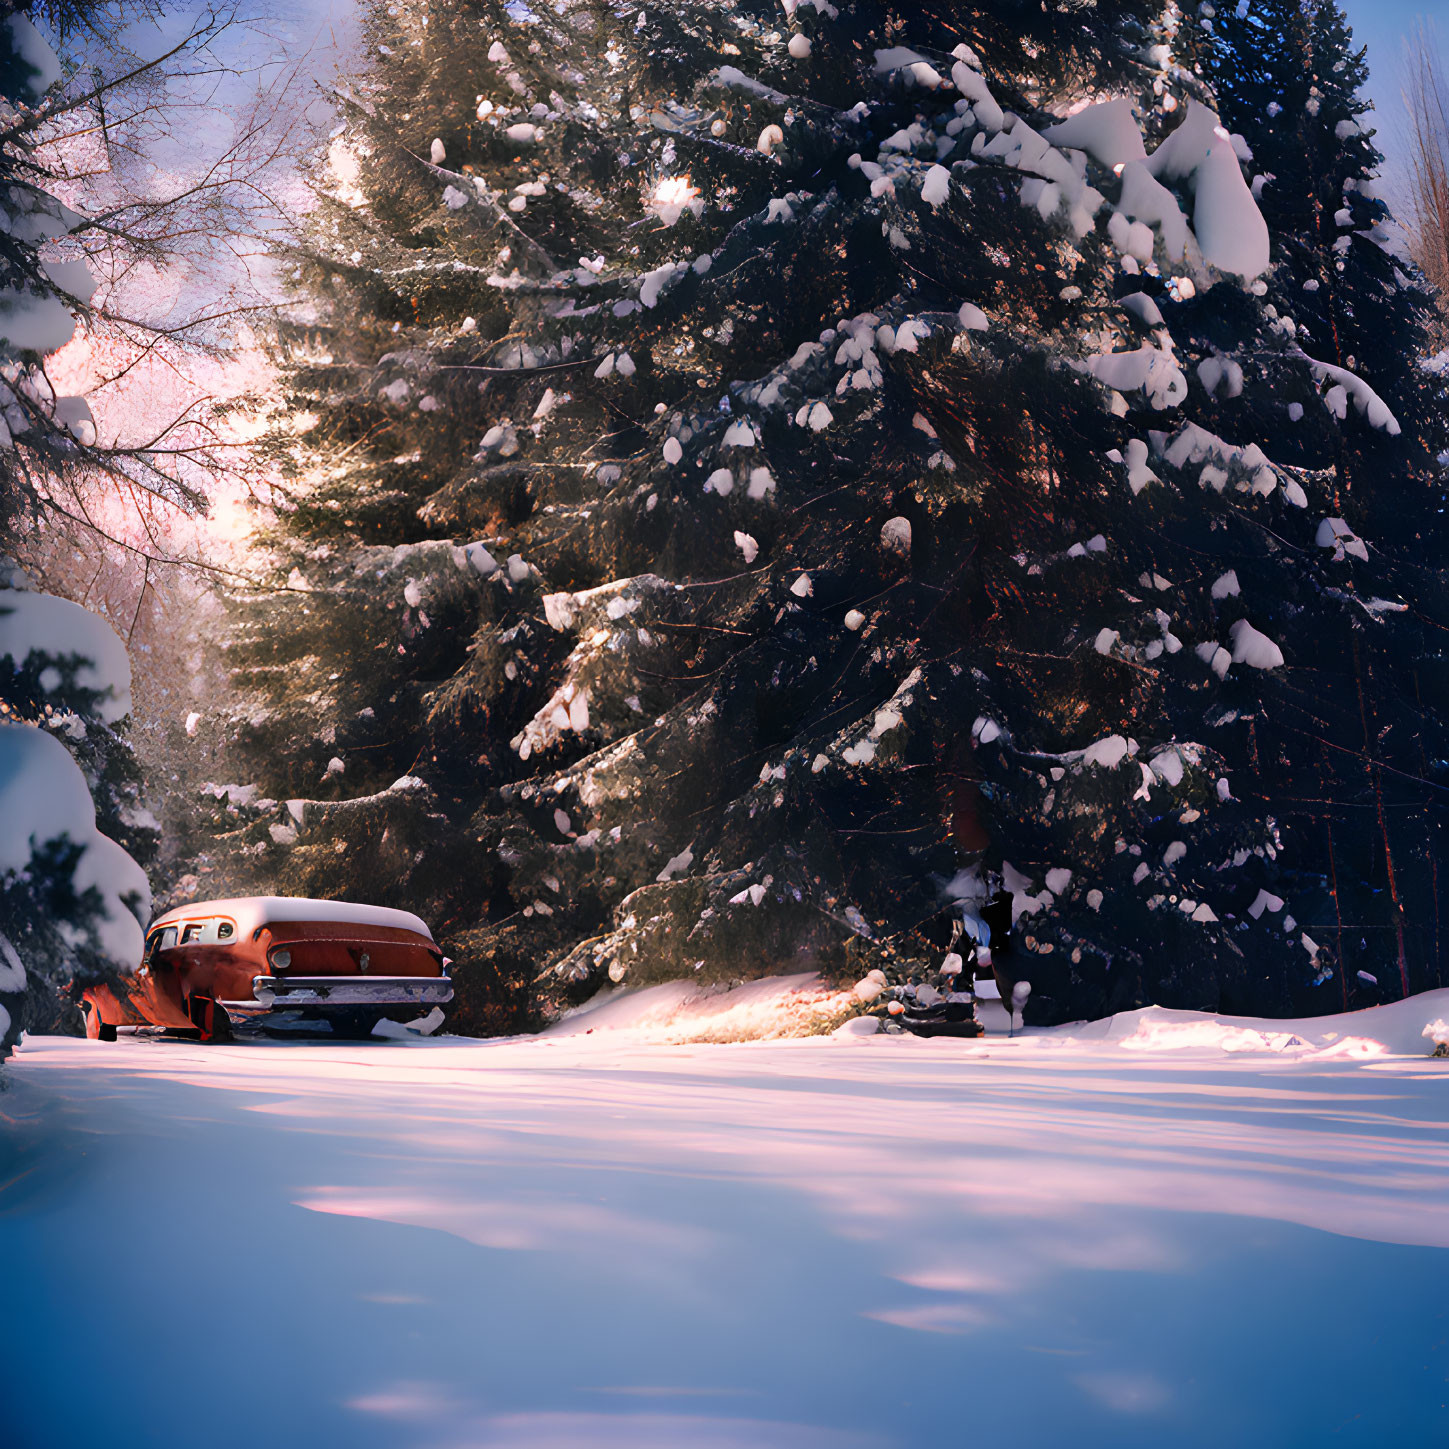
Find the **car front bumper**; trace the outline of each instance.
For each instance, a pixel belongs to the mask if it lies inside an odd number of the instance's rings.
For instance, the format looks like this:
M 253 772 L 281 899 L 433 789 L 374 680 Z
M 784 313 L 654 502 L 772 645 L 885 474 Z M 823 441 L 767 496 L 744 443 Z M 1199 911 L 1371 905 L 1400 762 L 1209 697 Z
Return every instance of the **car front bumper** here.
M 292 977 L 260 976 L 253 979 L 254 1000 L 220 1002 L 232 1018 L 256 1016 L 272 1012 L 297 1011 L 323 1016 L 337 1012 L 423 1008 L 444 1005 L 453 999 L 451 977 L 354 977 L 348 976 Z

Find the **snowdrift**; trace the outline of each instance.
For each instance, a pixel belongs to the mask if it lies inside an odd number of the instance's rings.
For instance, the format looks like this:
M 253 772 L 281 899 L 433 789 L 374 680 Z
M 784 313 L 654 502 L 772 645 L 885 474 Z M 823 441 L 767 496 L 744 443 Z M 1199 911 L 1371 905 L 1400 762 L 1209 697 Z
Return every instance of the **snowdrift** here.
M 1449 991 L 1448 987 L 1378 1007 L 1326 1016 L 1279 1020 L 1147 1007 L 1092 1021 L 1049 1027 L 1011 1027 L 1000 1001 L 980 1001 L 976 1011 L 988 1034 L 976 1043 L 958 1042 L 945 1049 L 998 1050 L 1009 1031 L 1014 1044 L 1050 1049 L 1103 1047 L 1130 1052 L 1268 1053 L 1345 1058 L 1431 1055 L 1439 1043 L 1449 1043 Z M 856 1016 L 859 1002 L 852 991 L 831 991 L 814 972 L 755 980 L 727 989 L 704 987 L 684 980 L 649 987 L 608 989 L 560 1019 L 542 1035 L 549 1038 L 620 1034 L 656 1042 L 727 1042 L 834 1033 L 837 1037 L 870 1038 L 856 1026 L 875 1019 Z

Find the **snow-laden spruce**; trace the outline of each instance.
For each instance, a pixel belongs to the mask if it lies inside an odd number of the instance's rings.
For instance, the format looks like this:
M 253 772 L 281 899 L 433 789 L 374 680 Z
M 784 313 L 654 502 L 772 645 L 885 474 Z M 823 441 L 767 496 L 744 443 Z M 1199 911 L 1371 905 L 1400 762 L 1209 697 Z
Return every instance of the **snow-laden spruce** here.
M 345 120 L 359 198 L 323 208 L 305 282 L 322 307 L 327 361 L 298 364 L 302 505 L 277 528 L 278 573 L 308 590 L 237 603 L 229 658 L 243 693 L 208 729 L 236 741 L 262 801 L 320 797 L 299 822 L 258 806 L 226 824 L 226 870 L 322 895 L 350 880 L 452 926 L 470 1026 L 522 1025 L 610 982 L 721 981 L 805 958 L 844 979 L 925 977 L 947 956 L 966 920 L 946 885 L 964 871 L 1034 905 L 993 958 L 998 993 L 1042 1022 L 1149 1001 L 1308 1012 L 1431 981 L 1437 938 L 1409 903 L 1436 899 L 1435 678 L 1414 670 L 1445 611 L 1426 558 L 1442 527 L 1424 489 L 1444 440 L 1442 406 L 1408 354 L 1375 349 L 1359 318 L 1416 316 L 1415 282 L 1372 237 L 1388 215 L 1367 177 L 1368 140 L 1329 104 L 1316 144 L 1354 226 L 1313 238 L 1290 229 L 1325 193 L 1246 98 L 1261 70 L 1290 63 L 1225 16 L 960 6 L 946 22 L 883 0 L 842 10 L 804 5 L 757 31 L 711 0 L 597 20 L 587 54 L 566 27 L 419 1 L 375 17 L 393 55 L 418 53 L 422 75 L 379 61 L 367 104 Z M 419 548 L 403 572 L 377 541 Z M 1249 910 L 1263 889 L 1289 902 L 1282 913 Z
M 116 731 L 131 709 L 131 670 L 124 646 L 107 622 L 73 603 L 36 591 L 22 570 L 0 557 L 0 1051 L 12 1044 L 23 1028 L 52 1028 L 64 1020 L 57 998 L 63 986 L 133 971 L 142 958 L 142 927 L 149 917 L 150 886 L 141 864 L 97 824 L 100 805 L 107 828 L 136 842 L 144 855 L 155 845 L 154 821 L 140 804 L 133 766 Z

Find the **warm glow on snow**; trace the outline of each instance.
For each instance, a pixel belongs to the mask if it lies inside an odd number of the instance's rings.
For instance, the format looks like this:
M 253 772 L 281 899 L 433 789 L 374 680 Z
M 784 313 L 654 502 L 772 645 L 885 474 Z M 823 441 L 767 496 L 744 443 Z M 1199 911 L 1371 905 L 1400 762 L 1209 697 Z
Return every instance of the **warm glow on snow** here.
M 334 180 L 334 193 L 338 200 L 353 208 L 359 207 L 365 203 L 365 195 L 357 184 L 362 170 L 360 158 L 349 148 L 345 139 L 340 136 L 332 140 L 327 153 L 328 164 Z
M 687 176 L 666 178 L 657 185 L 654 194 L 654 203 L 666 206 L 684 206 L 699 195 L 698 189 L 693 186 Z
M 666 225 L 673 225 L 685 210 L 699 211 L 702 205 L 699 201 L 700 192 L 691 182 L 687 175 L 663 178 L 657 183 L 647 202 L 648 207 L 657 213 Z

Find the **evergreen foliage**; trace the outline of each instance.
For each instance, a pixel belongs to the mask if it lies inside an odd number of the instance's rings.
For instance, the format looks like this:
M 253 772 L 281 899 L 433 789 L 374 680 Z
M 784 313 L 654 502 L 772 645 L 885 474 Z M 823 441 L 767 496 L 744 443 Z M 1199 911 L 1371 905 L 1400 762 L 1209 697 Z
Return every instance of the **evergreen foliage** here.
M 1028 1021 L 1095 1015 L 1147 1002 L 1273 1014 L 1335 1009 L 1439 982 L 1437 847 L 1443 817 L 1442 592 L 1430 567 L 1441 481 L 1442 389 L 1414 361 L 1423 292 L 1378 236 L 1388 218 L 1363 184 L 1346 194 L 1355 229 L 1347 251 L 1302 205 L 1374 164 L 1363 132 L 1319 136 L 1322 177 L 1285 149 L 1260 217 L 1236 158 L 1261 145 L 1250 85 L 1235 91 L 1226 47 L 1253 48 L 1255 29 L 1180 24 L 1151 5 L 822 3 L 678 1 L 642 9 L 416 1 L 373 12 L 370 71 L 344 99 L 298 281 L 318 320 L 289 339 L 296 422 L 289 496 L 271 532 L 276 591 L 234 603 L 227 660 L 244 698 L 230 713 L 238 769 L 267 799 L 231 803 L 211 863 L 229 883 L 404 904 L 430 915 L 458 959 L 461 1027 L 514 1027 L 606 983 L 792 970 L 924 972 L 1004 879 L 1018 923 L 997 974 L 1031 984 Z M 1351 107 L 1359 75 L 1324 6 L 1315 64 Z M 1309 347 L 1373 307 L 1397 319 L 1394 344 Z
M 126 737 L 131 675 L 124 645 L 99 617 L 61 599 L 37 593 L 22 569 L 0 555 L 0 1056 L 26 1030 L 76 1029 L 81 1019 L 71 999 L 83 985 L 109 980 L 137 965 L 150 893 L 143 866 L 155 857 L 159 831 L 141 801 L 140 771 Z M 121 228 L 117 216 L 99 229 L 52 194 L 60 173 L 44 150 L 58 118 L 103 96 L 128 57 L 110 54 L 85 88 L 65 88 L 65 69 L 31 17 L 45 21 L 53 34 L 100 33 L 120 23 L 111 8 L 81 0 L 6 8 L 0 19 L 0 523 L 9 535 L 65 514 L 57 486 L 89 474 L 117 473 L 144 486 L 166 472 L 144 449 L 127 454 L 97 447 L 95 424 L 84 398 L 58 396 L 46 373 L 46 358 L 69 340 L 96 287 L 84 259 L 84 242 Z
M 22 571 L 0 555 L 0 1054 L 23 1031 L 75 1030 L 81 1021 L 75 1002 L 84 986 L 113 980 L 137 965 L 151 897 L 143 867 L 156 856 L 160 832 L 142 802 L 140 771 L 125 734 L 128 721 L 130 675 L 124 647 L 100 618 L 67 601 L 36 593 Z
M 44 372 L 43 358 L 69 341 L 77 313 L 88 304 L 95 285 L 83 261 L 62 260 L 55 248 L 84 220 L 51 195 L 46 167 L 34 156 L 47 116 L 58 104 L 55 88 L 62 74 L 58 59 L 26 12 L 8 8 L 0 20 L 0 181 L 5 191 L 0 209 L 0 520 L 8 529 L 39 506 L 45 474 L 74 463 L 82 442 L 95 443 L 94 422 L 82 398 L 58 399 Z M 72 23 L 93 7 L 66 5 L 59 18 Z
M 1373 539 L 1373 571 L 1358 565 L 1350 590 L 1410 604 L 1393 631 L 1362 627 L 1345 640 L 1326 639 L 1320 666 L 1333 684 L 1315 689 L 1312 704 L 1279 713 L 1278 728 L 1298 733 L 1299 790 L 1324 805 L 1294 824 L 1306 865 L 1316 826 L 1319 871 L 1336 891 L 1332 919 L 1337 955 L 1358 958 L 1343 978 L 1343 1002 L 1373 999 L 1384 961 L 1366 945 L 1366 932 L 1392 932 L 1392 969 L 1401 990 L 1438 984 L 1441 968 L 1438 801 L 1444 782 L 1434 743 L 1443 706 L 1442 667 L 1445 422 L 1443 376 L 1423 365 L 1434 348 L 1435 299 L 1410 259 L 1406 239 L 1379 193 L 1375 174 L 1381 164 L 1363 94 L 1368 68 L 1336 0 L 1257 0 L 1211 19 L 1204 71 L 1221 95 L 1224 121 L 1247 138 L 1257 190 L 1275 239 L 1271 299 L 1305 355 L 1370 380 L 1400 429 L 1388 446 L 1352 394 L 1325 377 L 1326 414 L 1315 410 L 1286 438 L 1274 438 L 1273 455 L 1317 471 L 1330 495 L 1324 500 L 1356 533 Z M 1367 862 L 1346 872 L 1334 843 L 1357 835 Z M 1317 772 L 1308 767 L 1314 735 L 1327 741 Z M 1351 830 L 1355 810 L 1372 818 L 1369 829 Z M 1422 980 L 1410 981 L 1415 962 L 1428 965 Z M 1346 752 L 1358 726 L 1358 758 Z
M 1440 524 L 1443 488 L 1436 456 L 1443 381 L 1414 363 L 1424 358 L 1435 322 L 1435 300 L 1409 257 L 1407 239 L 1380 195 L 1376 175 L 1384 159 L 1376 148 L 1363 92 L 1368 76 L 1364 50 L 1355 48 L 1343 12 L 1333 0 L 1259 0 L 1213 19 L 1202 70 L 1222 96 L 1222 120 L 1251 147 L 1255 186 L 1274 238 L 1273 303 L 1292 321 L 1296 337 L 1307 355 L 1372 379 L 1408 437 L 1396 469 L 1386 471 L 1363 443 L 1375 440 L 1372 429 L 1340 428 L 1332 448 L 1338 499 L 1383 485 L 1388 491 L 1375 508 L 1375 527 L 1381 536 L 1406 524 L 1404 539 L 1420 539 Z M 1407 491 L 1411 507 L 1389 507 L 1390 498 L 1401 503 Z M 1325 444 L 1312 440 L 1321 458 Z

